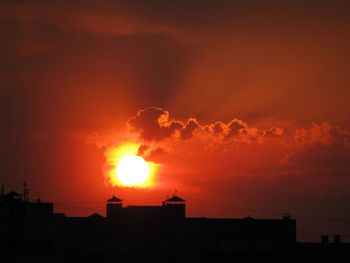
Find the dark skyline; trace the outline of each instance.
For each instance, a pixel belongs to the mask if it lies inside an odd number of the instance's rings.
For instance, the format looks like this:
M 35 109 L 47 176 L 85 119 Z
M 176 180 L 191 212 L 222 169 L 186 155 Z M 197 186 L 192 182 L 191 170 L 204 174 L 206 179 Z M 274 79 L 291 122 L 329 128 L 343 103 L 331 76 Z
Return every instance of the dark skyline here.
M 105 216 L 97 213 L 92 213 L 86 217 L 71 217 L 61 213 L 56 213 L 53 203 L 40 200 L 33 202 L 28 201 L 28 188 L 24 187 L 23 195 L 12 191 L 8 193 L 2 191 L 0 197 L 0 258 L 1 262 L 68 262 L 136 262 L 142 261 L 153 262 L 232 262 L 269 263 L 276 262 L 283 263 L 324 262 L 345 263 L 349 261 L 350 255 L 350 243 L 343 242 L 341 235 L 336 234 L 331 237 L 324 235 L 316 242 L 303 242 L 297 241 L 296 225 L 297 221 L 289 215 L 285 215 L 281 218 L 254 218 L 250 216 L 242 218 L 224 218 L 190 217 L 186 215 L 186 200 L 175 194 L 163 200 L 161 205 L 133 205 L 125 206 L 124 201 L 114 195 L 105 201 Z

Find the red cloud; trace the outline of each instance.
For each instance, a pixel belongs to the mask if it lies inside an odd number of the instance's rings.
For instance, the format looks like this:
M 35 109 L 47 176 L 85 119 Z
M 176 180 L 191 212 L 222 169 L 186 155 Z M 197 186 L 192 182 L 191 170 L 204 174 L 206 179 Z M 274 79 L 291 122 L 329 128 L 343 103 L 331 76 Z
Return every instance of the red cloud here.
M 178 138 L 187 139 L 192 137 L 194 133 L 199 127 L 198 122 L 193 118 L 188 119 L 185 123 L 179 120 L 170 119 L 169 112 L 160 108 L 150 107 L 151 108 L 146 108 L 137 112 L 137 114 L 133 117 L 127 123 L 131 130 L 131 131 L 139 133 L 140 137 L 146 141 L 161 140 L 168 138 Z
M 178 120 L 171 118 L 169 112 L 163 109 L 154 107 L 150 107 L 138 111 L 136 115 L 130 119 L 127 123 L 131 131 L 138 133 L 141 139 L 148 141 L 159 141 L 170 138 L 177 139 L 189 139 L 196 136 L 209 136 L 209 138 L 219 138 L 219 141 L 226 141 L 234 139 L 238 142 L 244 142 L 248 143 L 253 142 L 260 142 L 264 140 L 282 136 L 284 131 L 282 128 L 277 127 L 273 127 L 267 130 L 260 130 L 257 128 L 248 126 L 246 122 L 240 119 L 235 118 L 226 123 L 219 121 L 212 124 L 201 124 L 194 118 L 190 118 L 185 121 Z
M 350 169 L 350 134 L 343 130 L 326 122 L 319 124 L 313 123 L 310 127 L 302 128 L 297 128 L 289 133 L 290 135 L 284 135 L 284 129 L 276 126 L 266 129 L 261 129 L 250 126 L 243 120 L 235 118 L 228 122 L 218 121 L 213 123 L 205 124 L 199 123 L 195 118 L 189 118 L 186 120 L 179 120 L 171 117 L 169 112 L 160 108 L 147 108 L 137 112 L 137 114 L 128 121 L 129 128 L 134 132 L 138 133 L 140 139 L 144 141 L 144 145 L 140 149 L 140 153 L 148 158 L 155 157 L 156 150 L 163 149 L 162 154 L 167 153 L 170 151 L 181 152 L 181 149 L 187 145 L 194 151 L 208 147 L 215 146 L 214 148 L 226 152 L 230 152 L 237 146 L 241 145 L 240 152 L 245 151 L 244 145 L 250 145 L 259 144 L 263 147 L 259 149 L 268 154 L 276 151 L 270 147 L 274 145 L 281 151 L 279 160 L 277 156 L 273 165 L 277 166 L 279 161 L 287 171 L 292 171 L 299 174 L 307 173 L 307 171 L 342 171 Z M 192 143 L 190 139 L 199 139 Z M 163 156 L 157 154 L 157 158 Z M 265 158 L 263 154 L 261 161 Z M 181 142 L 179 145 L 175 142 Z M 183 141 L 190 142 L 188 144 Z
M 136 115 L 128 121 L 128 125 L 132 131 L 139 133 L 142 138 L 146 140 L 160 140 L 168 137 L 172 135 L 176 128 L 181 128 L 179 123 L 173 123 L 169 121 L 169 112 L 164 110 L 160 108 L 148 108 L 139 111 Z

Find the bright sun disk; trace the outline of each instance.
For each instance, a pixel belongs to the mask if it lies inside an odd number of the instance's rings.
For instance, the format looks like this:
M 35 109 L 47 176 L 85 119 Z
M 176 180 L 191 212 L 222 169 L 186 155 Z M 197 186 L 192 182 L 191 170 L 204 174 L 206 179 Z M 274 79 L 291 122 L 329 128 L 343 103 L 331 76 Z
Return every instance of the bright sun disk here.
M 116 175 L 121 184 L 125 186 L 143 186 L 146 182 L 150 174 L 150 169 L 148 164 L 142 157 L 131 154 L 127 154 L 119 160 L 116 171 Z

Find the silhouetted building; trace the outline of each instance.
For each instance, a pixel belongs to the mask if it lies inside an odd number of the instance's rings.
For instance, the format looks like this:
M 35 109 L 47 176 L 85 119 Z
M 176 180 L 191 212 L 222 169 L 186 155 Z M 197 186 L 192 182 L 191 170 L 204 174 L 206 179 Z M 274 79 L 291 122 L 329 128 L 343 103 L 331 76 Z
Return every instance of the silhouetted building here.
M 166 212 L 166 214 L 169 220 L 181 220 L 185 219 L 185 200 L 175 195 L 172 197 L 167 199 L 162 203 L 164 208 Z
M 34 203 L 24 200 L 25 196 L 16 192 L 12 191 L 7 194 L 2 194 L 0 197 L 0 221 L 3 226 L 10 225 L 17 225 L 37 223 L 42 223 L 51 221 L 53 214 L 53 203 L 44 203 L 39 199 Z
M 144 261 L 159 262 L 311 262 L 315 261 L 324 262 L 349 262 L 350 247 L 348 243 L 341 243 L 340 236 L 335 236 L 333 243 L 327 242 L 327 238 L 323 238 L 323 243 L 296 243 L 296 221 L 287 216 L 281 219 L 257 219 L 250 217 L 238 219 L 206 218 L 190 218 L 185 215 L 186 208 L 185 200 L 175 195 L 163 201 L 161 206 L 123 206 L 123 200 L 114 196 L 106 201 L 106 217 L 95 213 L 88 217 L 67 217 L 63 214 L 54 214 L 53 203 L 46 203 L 38 200 L 32 204 L 24 194 L 13 192 L 7 194 L 1 193 L 0 200 L 0 262 L 137 262 Z
M 112 198 L 107 200 L 106 211 L 107 218 L 116 220 L 117 219 L 122 217 L 123 210 L 122 203 L 123 200 L 120 199 L 114 196 Z
M 321 236 L 321 243 L 298 243 L 296 253 L 297 262 L 305 263 L 308 262 L 319 262 L 323 263 L 330 262 L 350 262 L 350 243 L 342 243 L 340 235 L 334 235 L 334 242 L 330 242 L 329 236 Z

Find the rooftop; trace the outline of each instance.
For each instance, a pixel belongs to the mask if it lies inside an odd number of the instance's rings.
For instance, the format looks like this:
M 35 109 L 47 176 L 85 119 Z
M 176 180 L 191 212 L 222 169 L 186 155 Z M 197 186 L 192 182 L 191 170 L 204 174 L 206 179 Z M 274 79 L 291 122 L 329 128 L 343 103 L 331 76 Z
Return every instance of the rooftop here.
M 165 202 L 185 202 L 185 200 L 175 195 L 172 196 L 172 197 L 165 200 Z
M 113 198 L 108 199 L 107 202 L 122 202 L 123 200 L 118 198 L 114 196 L 111 197 Z

